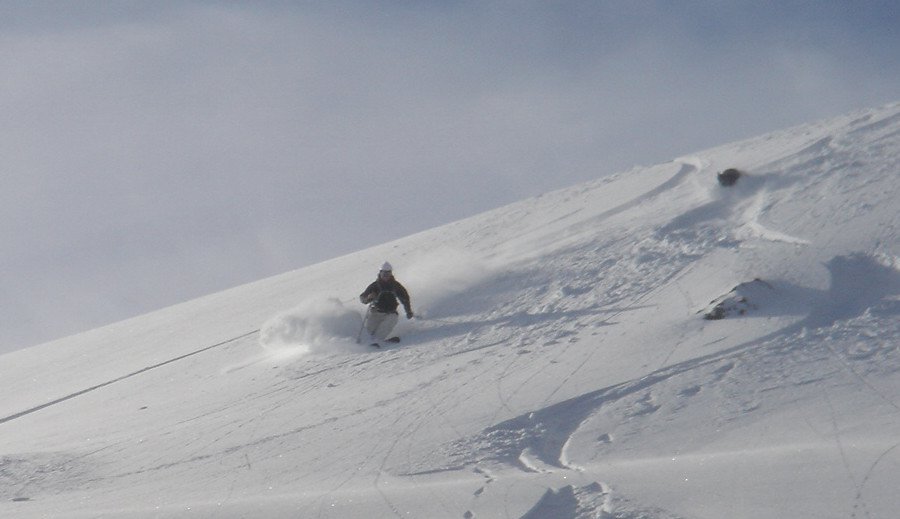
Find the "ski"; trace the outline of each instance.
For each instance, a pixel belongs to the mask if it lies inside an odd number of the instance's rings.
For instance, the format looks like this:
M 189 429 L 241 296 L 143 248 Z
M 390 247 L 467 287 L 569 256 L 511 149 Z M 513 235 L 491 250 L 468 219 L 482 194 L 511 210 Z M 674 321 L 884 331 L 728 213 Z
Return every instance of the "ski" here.
M 384 339 L 384 342 L 391 343 L 398 343 L 400 342 L 400 338 L 396 336 L 390 338 Z M 378 342 L 374 342 L 369 345 L 374 348 L 381 348 L 381 344 Z

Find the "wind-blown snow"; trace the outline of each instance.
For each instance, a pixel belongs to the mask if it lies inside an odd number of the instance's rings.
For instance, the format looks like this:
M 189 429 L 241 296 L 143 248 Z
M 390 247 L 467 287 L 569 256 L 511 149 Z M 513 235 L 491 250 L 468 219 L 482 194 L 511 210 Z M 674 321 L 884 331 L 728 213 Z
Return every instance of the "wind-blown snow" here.
M 900 104 L 760 136 L 543 195 L 407 238 L 90 332 L 0 357 L 0 477 L 2 517 L 249 517 L 648 518 L 871 518 L 896 516 L 895 482 L 900 475 L 900 210 Z M 386 259 L 410 291 L 417 318 L 397 324 L 404 341 L 377 351 L 356 343 L 365 307 L 356 299 Z M 715 174 L 733 166 L 745 173 L 733 188 L 719 187 Z

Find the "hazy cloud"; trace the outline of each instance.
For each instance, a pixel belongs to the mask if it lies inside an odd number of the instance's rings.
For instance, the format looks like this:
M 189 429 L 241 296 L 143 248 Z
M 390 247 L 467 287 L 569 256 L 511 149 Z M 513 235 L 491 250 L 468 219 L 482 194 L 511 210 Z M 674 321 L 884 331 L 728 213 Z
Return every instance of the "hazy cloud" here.
M 897 9 L 891 3 L 764 7 L 755 2 L 375 2 L 295 3 L 297 2 L 53 2 L 0 4 L 0 106 L 3 110 L 0 227 L 3 246 L 0 351 L 37 342 L 343 254 L 550 190 L 805 121 L 896 100 Z

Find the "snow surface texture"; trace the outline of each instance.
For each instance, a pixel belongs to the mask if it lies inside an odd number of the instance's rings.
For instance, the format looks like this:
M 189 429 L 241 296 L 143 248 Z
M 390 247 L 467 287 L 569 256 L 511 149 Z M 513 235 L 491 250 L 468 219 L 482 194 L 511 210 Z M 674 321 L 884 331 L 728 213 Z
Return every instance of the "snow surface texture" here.
M 897 515 L 896 481 L 900 478 L 900 224 L 900 104 L 778 132 L 552 193 L 364 251 L 52 343 L 5 355 L 0 363 L 0 517 L 18 517 L 510 518 L 889 518 Z M 410 291 L 419 318 L 397 325 L 404 342 L 375 351 L 355 343 L 364 308 L 356 298 L 386 259 Z M 744 173 L 733 187 L 720 187 L 715 175 L 733 166 Z M 724 310 L 716 321 L 702 317 L 719 303 Z

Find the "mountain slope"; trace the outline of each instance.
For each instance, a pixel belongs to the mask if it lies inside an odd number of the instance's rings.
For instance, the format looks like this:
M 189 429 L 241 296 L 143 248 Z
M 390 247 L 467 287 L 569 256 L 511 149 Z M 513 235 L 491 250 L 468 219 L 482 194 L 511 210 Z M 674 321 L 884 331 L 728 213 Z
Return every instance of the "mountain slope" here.
M 4 490 L 0 514 L 18 517 L 614 517 L 618 518 L 889 517 L 895 508 L 892 485 L 900 465 L 900 355 L 900 244 L 897 239 L 900 156 L 900 104 L 761 136 L 552 193 L 364 251 L 70 338 L 2 356 L 0 477 Z M 392 261 L 421 318 L 398 325 L 404 343 L 375 352 L 355 344 L 362 308 L 355 298 L 385 259 Z M 715 173 L 733 166 L 746 172 L 732 188 L 718 186 Z M 717 321 L 702 317 L 718 301 L 736 310 Z

